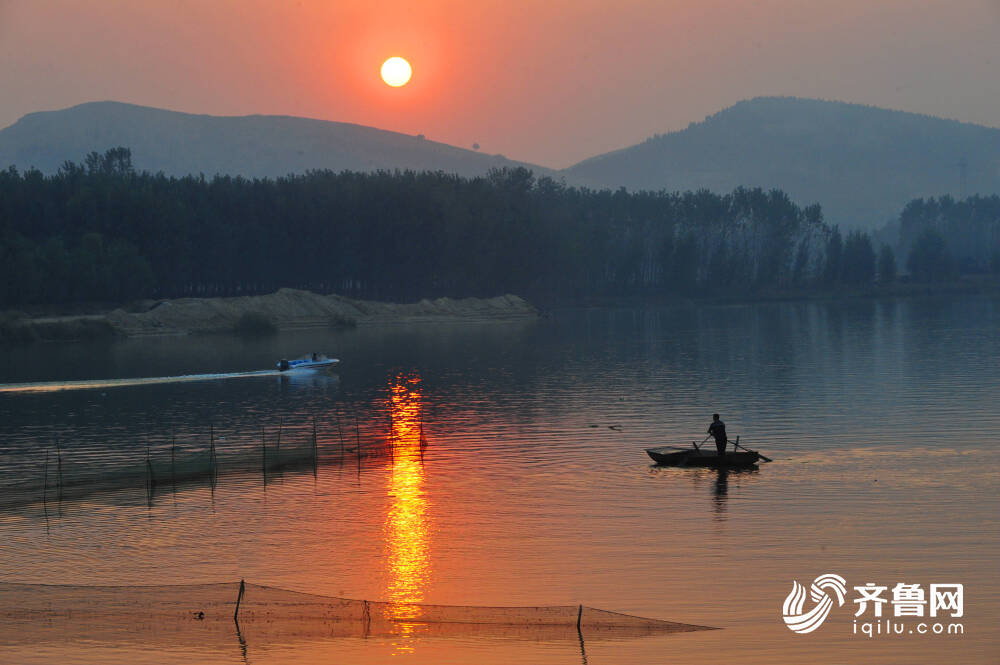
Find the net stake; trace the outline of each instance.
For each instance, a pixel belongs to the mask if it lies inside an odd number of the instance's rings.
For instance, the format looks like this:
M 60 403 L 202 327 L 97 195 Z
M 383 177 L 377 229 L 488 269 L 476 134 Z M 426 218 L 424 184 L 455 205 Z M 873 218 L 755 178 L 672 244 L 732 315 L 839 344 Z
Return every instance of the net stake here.
M 263 425 L 261 425 L 262 467 L 262 474 L 264 478 L 265 485 L 266 485 L 267 467 L 266 445 L 265 434 L 265 429 Z
M 238 613 L 241 601 L 244 595 L 245 591 L 245 580 L 241 579 L 236 605 L 233 618 L 238 625 Z

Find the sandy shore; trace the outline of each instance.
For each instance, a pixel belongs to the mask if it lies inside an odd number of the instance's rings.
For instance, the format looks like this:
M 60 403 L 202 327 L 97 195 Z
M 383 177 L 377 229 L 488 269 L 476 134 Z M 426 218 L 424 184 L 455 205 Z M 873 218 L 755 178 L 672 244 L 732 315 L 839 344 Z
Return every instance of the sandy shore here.
M 173 335 L 234 332 L 241 326 L 262 331 L 330 327 L 348 327 L 375 324 L 433 322 L 483 322 L 535 318 L 539 312 L 519 296 L 507 295 L 486 299 L 457 299 L 444 298 L 401 304 L 355 300 L 335 295 L 324 295 L 293 289 L 282 289 L 271 295 L 226 298 L 190 298 L 147 302 L 141 311 L 117 309 L 104 313 L 67 316 L 26 317 L 5 321 L 5 334 L 0 334 L 0 340 L 71 339 L 107 336 Z

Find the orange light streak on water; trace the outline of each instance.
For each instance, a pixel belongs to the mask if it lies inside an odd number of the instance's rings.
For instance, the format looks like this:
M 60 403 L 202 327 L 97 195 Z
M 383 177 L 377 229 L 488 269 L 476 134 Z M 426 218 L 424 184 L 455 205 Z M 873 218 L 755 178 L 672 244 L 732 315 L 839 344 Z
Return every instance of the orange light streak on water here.
M 416 603 L 422 602 L 431 573 L 430 549 L 429 506 L 424 488 L 424 472 L 422 456 L 421 392 L 419 386 L 419 376 L 396 376 L 390 387 L 391 430 L 388 444 L 392 447 L 393 466 L 387 489 L 390 502 L 384 525 L 389 573 L 386 597 L 391 603 L 388 618 L 397 621 L 401 640 L 396 646 L 399 653 L 413 652 L 412 641 L 422 610 Z

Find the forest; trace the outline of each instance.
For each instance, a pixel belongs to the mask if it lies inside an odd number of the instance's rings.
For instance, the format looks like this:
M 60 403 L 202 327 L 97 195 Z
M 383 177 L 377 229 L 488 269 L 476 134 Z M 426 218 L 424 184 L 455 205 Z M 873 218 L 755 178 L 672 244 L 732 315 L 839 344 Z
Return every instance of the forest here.
M 909 258 L 907 265 L 914 278 L 923 281 L 941 281 L 960 275 L 1000 273 L 1000 196 L 976 196 L 957 201 L 949 196 L 911 201 L 902 211 L 899 220 L 901 246 Z
M 89 154 L 82 164 L 67 162 L 54 175 L 11 169 L 0 172 L 0 309 L 46 304 L 262 294 L 285 286 L 367 299 L 405 301 L 442 296 L 461 297 L 513 293 L 546 303 L 632 296 L 695 297 L 714 294 L 747 295 L 816 289 L 835 290 L 897 279 L 895 248 L 874 246 L 868 233 L 845 234 L 825 224 L 819 205 L 798 207 L 782 191 L 739 188 L 729 194 L 610 191 L 570 187 L 522 168 L 494 170 L 484 177 L 464 178 L 439 172 L 314 172 L 274 179 L 175 177 L 135 171 L 127 148 Z M 910 271 L 928 279 L 947 279 L 966 265 L 996 271 L 998 198 L 957 202 L 943 199 L 911 203 L 902 214 L 902 247 L 921 258 Z M 935 239 L 968 227 L 980 235 L 966 244 Z

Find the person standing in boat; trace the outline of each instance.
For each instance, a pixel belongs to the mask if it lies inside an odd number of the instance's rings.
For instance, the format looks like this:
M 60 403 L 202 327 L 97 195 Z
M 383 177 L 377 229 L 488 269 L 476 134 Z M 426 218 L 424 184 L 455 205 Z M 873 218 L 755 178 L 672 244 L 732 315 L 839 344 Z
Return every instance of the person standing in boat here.
M 719 458 L 725 455 L 727 440 L 726 428 L 718 413 L 713 414 L 713 421 L 707 430 L 708 434 L 714 437 Z

